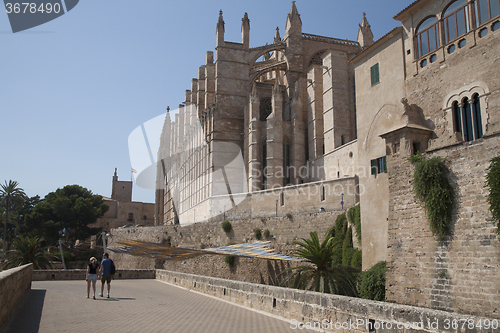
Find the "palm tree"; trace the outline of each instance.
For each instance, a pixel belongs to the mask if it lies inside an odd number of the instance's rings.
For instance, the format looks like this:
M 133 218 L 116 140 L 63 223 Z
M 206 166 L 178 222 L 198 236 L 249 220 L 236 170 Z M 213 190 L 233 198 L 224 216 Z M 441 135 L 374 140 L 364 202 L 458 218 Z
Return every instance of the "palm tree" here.
M 44 240 L 38 236 L 32 237 L 27 236 L 25 237 L 21 237 L 14 239 L 12 243 L 14 248 L 13 250 L 9 251 L 5 265 L 6 268 L 11 268 L 20 266 L 29 263 L 33 263 L 34 269 L 44 269 L 52 267 L 49 260 L 50 258 L 45 252 L 41 244 Z
M 7 247 L 7 226 L 9 219 L 9 210 L 11 205 L 15 202 L 20 202 L 25 200 L 26 195 L 23 189 L 18 187 L 18 182 L 10 180 L 8 184 L 5 180 L 5 185 L 0 185 L 0 201 L 4 202 L 5 212 L 4 230 L 3 237 L 3 250 L 5 256 Z
M 293 242 L 303 248 L 294 250 L 296 255 L 302 258 L 312 265 L 304 265 L 290 268 L 284 271 L 282 274 L 288 273 L 281 284 L 283 286 L 288 286 L 298 289 L 311 290 L 319 292 L 328 293 L 358 297 L 356 285 L 354 281 L 354 275 L 355 269 L 348 267 L 344 267 L 334 264 L 334 259 L 337 255 L 339 248 L 331 236 L 325 234 L 325 238 L 321 244 L 317 232 L 310 232 L 311 239 L 302 239 L 303 242 Z

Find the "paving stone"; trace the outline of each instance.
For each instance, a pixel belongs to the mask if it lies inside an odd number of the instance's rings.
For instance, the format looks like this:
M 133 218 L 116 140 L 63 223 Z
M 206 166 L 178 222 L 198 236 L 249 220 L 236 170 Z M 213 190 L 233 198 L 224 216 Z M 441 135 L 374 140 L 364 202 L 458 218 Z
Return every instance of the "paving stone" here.
M 169 332 L 212 333 L 289 332 L 293 332 L 290 322 L 223 301 L 154 280 L 121 280 L 112 282 L 110 298 L 96 296 L 96 300 L 86 298 L 86 281 L 34 281 L 31 290 L 7 327 L 4 333 L 40 333 L 97 331 L 109 333 L 118 332 Z

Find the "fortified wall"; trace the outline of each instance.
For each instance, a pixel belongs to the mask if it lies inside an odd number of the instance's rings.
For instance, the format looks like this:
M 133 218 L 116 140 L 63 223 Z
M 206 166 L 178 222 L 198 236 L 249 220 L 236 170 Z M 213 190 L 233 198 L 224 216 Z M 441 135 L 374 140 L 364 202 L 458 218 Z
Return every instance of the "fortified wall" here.
M 464 31 L 463 35 L 426 56 L 405 58 L 409 76 L 405 81 L 408 104 L 421 112 L 422 117 L 433 132 L 428 145 L 425 136 L 417 134 L 414 129 L 404 128 L 385 135 L 389 181 L 389 194 L 388 247 L 386 297 L 388 301 L 460 313 L 500 318 L 500 305 L 498 272 L 500 267 L 500 244 L 497 233 L 497 227 L 489 210 L 488 198 L 489 190 L 485 188 L 486 174 L 492 158 L 500 155 L 500 103 L 498 65 L 500 58 L 500 35 L 495 27 L 499 27 L 498 16 L 489 21 L 476 22 L 477 28 Z M 416 199 L 412 190 L 414 167 L 406 159 L 418 150 L 425 151 L 427 157 L 442 157 L 451 172 L 447 175 L 455 192 L 455 199 L 450 226 L 451 232 L 441 243 L 431 233 L 423 205 Z M 410 16 L 401 18 L 405 30 L 410 32 L 412 25 L 441 9 L 446 10 L 448 1 L 434 1 L 436 6 L 428 6 Z M 472 2 L 467 2 L 461 11 L 473 10 Z M 404 45 L 411 45 L 411 40 L 406 40 Z
M 484 187 L 486 170 L 492 157 L 500 155 L 500 136 L 498 135 L 429 152 L 429 157 L 438 156 L 444 158 L 451 172 L 449 178 L 455 190 L 455 207 L 452 214 L 451 233 L 443 242 L 438 242 L 431 232 L 423 206 L 414 196 L 412 184 L 414 167 L 407 159 L 404 148 L 398 153 L 388 155 L 390 193 L 386 295 L 386 301 L 467 314 L 487 316 L 493 318 L 500 318 L 500 307 L 498 271 L 500 264 L 500 243 L 487 201 L 488 190 Z
M 291 254 L 289 250 L 295 248 L 293 241 L 303 238 L 310 238 L 309 232 L 317 231 L 321 241 L 328 229 L 333 225 L 338 215 L 346 211 L 347 207 L 339 210 L 304 214 L 290 214 L 286 216 L 235 220 L 231 221 L 232 229 L 229 233 L 225 233 L 222 229 L 220 221 L 197 223 L 185 226 L 169 226 L 126 228 L 112 229 L 108 247 L 113 248 L 120 247 L 119 241 L 128 240 L 138 240 L 156 243 L 165 243 L 169 241 L 173 246 L 188 248 L 203 248 L 224 246 L 230 243 L 239 243 L 255 241 L 253 229 L 259 228 L 263 231 L 267 229 L 270 231 L 270 247 L 272 251 Z M 119 269 L 150 269 L 157 268 L 180 272 L 248 282 L 275 285 L 279 284 L 279 273 L 290 265 L 295 265 L 297 262 L 274 261 L 261 259 L 238 257 L 233 268 L 228 267 L 224 260 L 226 256 L 220 255 L 207 255 L 182 261 L 167 261 L 116 253 L 111 253 L 111 258 L 115 260 Z

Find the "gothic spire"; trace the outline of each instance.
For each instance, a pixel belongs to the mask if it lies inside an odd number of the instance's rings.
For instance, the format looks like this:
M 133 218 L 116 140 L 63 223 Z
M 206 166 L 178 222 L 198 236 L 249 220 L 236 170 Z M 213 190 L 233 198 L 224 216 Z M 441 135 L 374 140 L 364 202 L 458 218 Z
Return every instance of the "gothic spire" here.
M 219 15 L 217 26 L 217 30 L 222 29 L 222 31 L 225 31 L 224 25 L 223 14 L 222 10 L 220 10 Z
M 248 24 L 248 25 L 250 24 L 250 20 L 249 20 L 247 12 L 245 12 L 244 17 L 242 19 L 242 24 Z
M 279 27 L 276 28 L 276 33 L 274 39 L 274 43 L 278 43 L 281 42 L 281 39 L 279 31 Z
M 292 7 L 290 13 L 289 12 L 290 19 L 292 19 L 296 16 L 298 16 L 300 20 L 300 16 L 296 7 L 295 2 L 297 1 L 292 1 Z
M 365 48 L 373 44 L 374 42 L 373 38 L 373 34 L 371 30 L 371 27 L 366 18 L 366 14 L 367 13 L 363 12 L 363 17 L 362 22 L 359 26 L 358 35 L 357 40 L 362 48 Z
M 300 15 L 295 4 L 295 1 L 292 1 L 292 7 L 289 14 L 287 16 L 286 26 L 286 30 L 284 39 L 286 39 L 291 35 L 298 37 L 302 35 L 302 23 L 300 17 Z
M 224 43 L 224 32 L 225 32 L 223 16 L 222 15 L 222 10 L 220 10 L 219 15 L 219 17 L 216 29 L 217 43 L 217 45 L 223 45 Z
M 250 21 L 248 17 L 248 15 L 245 11 L 244 17 L 242 19 L 241 34 L 242 32 L 242 43 L 247 49 L 249 46 L 249 37 L 250 25 Z

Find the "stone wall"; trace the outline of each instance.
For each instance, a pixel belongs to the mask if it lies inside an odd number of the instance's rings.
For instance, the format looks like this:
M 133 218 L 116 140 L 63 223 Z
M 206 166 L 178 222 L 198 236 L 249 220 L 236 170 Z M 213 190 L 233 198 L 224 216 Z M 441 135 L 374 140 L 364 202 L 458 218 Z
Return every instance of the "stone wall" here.
M 289 321 L 291 329 L 315 328 L 316 330 L 340 332 L 437 332 L 492 332 L 493 330 L 485 328 L 484 324 L 486 319 L 489 326 L 499 325 L 498 320 L 493 320 L 477 317 L 462 315 L 435 310 L 368 300 L 315 292 L 255 284 L 161 270 L 156 270 L 156 279 L 170 284 L 175 285 L 194 291 L 210 295 L 242 306 L 269 313 Z M 477 323 L 482 323 L 482 328 L 476 327 Z
M 293 241 L 303 238 L 310 238 L 309 232 L 317 231 L 321 240 L 329 227 L 333 226 L 336 218 L 343 210 L 337 210 L 329 212 L 305 214 L 297 214 L 280 217 L 249 219 L 231 221 L 232 229 L 227 235 L 222 229 L 221 222 L 211 222 L 197 223 L 185 226 L 169 226 L 115 229 L 111 231 L 108 247 L 112 249 L 121 246 L 117 242 L 130 239 L 158 243 L 162 243 L 169 238 L 172 245 L 187 248 L 199 248 L 225 246 L 229 243 L 255 242 L 253 230 L 259 227 L 262 231 L 269 229 L 271 236 L 271 242 L 270 247 L 273 251 L 290 254 L 290 249 L 294 248 Z M 203 275 L 227 279 L 274 285 L 279 283 L 279 272 L 295 263 L 293 262 L 272 261 L 261 259 L 238 257 L 233 268 L 229 268 L 224 261 L 224 255 L 208 255 L 182 261 L 163 261 L 117 253 L 110 253 L 111 257 L 116 262 L 118 267 L 125 269 L 145 269 L 160 268 L 187 273 Z
M 23 301 L 24 298 L 31 289 L 31 286 L 33 267 L 31 263 L 26 265 L 0 272 L 0 333 L 4 330 Z
M 64 280 L 85 280 L 86 275 L 86 269 L 55 270 L 37 270 L 33 271 L 33 275 L 32 280 L 35 281 Z M 155 274 L 154 270 L 136 269 L 131 269 L 123 270 L 121 269 L 116 271 L 116 274 L 114 275 L 114 279 L 155 279 Z
M 328 211 L 335 211 L 343 209 L 340 201 L 344 201 L 344 207 L 354 206 L 359 200 L 357 185 L 359 180 L 356 176 L 343 176 L 345 177 L 332 180 L 318 181 L 310 183 L 281 187 L 249 193 L 234 194 L 230 197 L 226 195 L 213 196 L 194 206 L 184 211 L 179 217 L 181 225 L 185 225 L 208 220 L 212 216 L 211 221 L 238 220 L 256 218 L 266 218 L 270 216 L 284 217 L 288 214 L 301 215 L 318 211 L 321 206 Z M 333 168 L 328 169 L 320 165 L 314 165 L 315 174 L 323 174 L 327 172 L 332 172 Z M 338 150 L 344 154 L 353 150 L 351 146 L 347 146 Z M 232 205 L 232 201 L 238 203 L 234 208 L 229 209 Z M 333 176 L 337 177 L 336 169 Z
M 497 228 L 488 209 L 487 199 L 488 191 L 484 186 L 486 172 L 490 159 L 500 154 L 500 136 L 496 135 L 471 142 L 456 145 L 430 152 L 429 157 L 438 156 L 444 158 L 451 172 L 450 179 L 456 191 L 456 197 L 451 226 L 451 234 L 440 244 L 431 233 L 423 206 L 415 198 L 412 188 L 412 180 L 414 168 L 406 159 L 408 155 L 400 152 L 388 156 L 390 195 L 386 294 L 387 301 L 467 314 L 489 316 L 493 318 L 500 318 L 500 281 L 498 277 L 500 266 L 500 243 L 496 234 Z
M 133 201 L 123 202 L 112 200 L 105 200 L 103 201 L 110 206 L 110 210 L 104 214 L 102 218 L 97 219 L 96 223 L 89 225 L 92 227 L 103 228 L 107 230 L 118 227 L 136 225 L 147 226 L 154 225 L 154 203 L 131 202 Z

